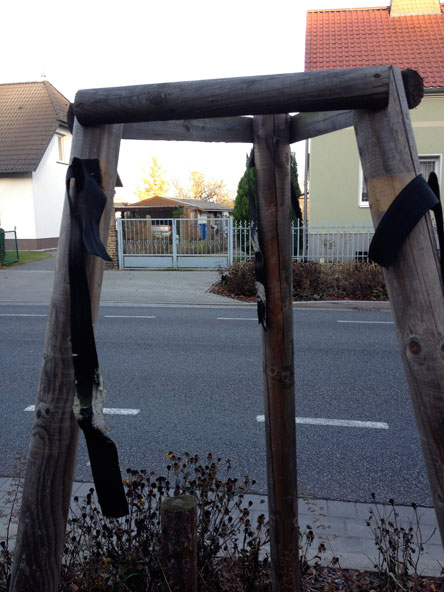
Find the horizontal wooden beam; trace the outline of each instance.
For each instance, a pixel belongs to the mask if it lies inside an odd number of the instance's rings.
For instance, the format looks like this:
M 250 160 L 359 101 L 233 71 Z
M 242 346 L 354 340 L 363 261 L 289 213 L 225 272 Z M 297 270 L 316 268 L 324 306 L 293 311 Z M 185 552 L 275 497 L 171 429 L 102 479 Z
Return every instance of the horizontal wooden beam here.
M 320 71 L 275 75 L 155 84 L 83 90 L 77 92 L 73 108 L 75 116 L 83 126 L 148 121 L 162 121 L 203 118 L 313 111 L 330 111 L 354 109 L 380 109 L 387 106 L 389 95 L 389 74 L 393 66 L 375 66 L 375 67 Z M 414 89 L 421 87 L 419 75 L 411 70 L 413 83 L 409 86 Z M 419 104 L 420 97 L 411 99 L 412 106 L 415 101 Z
M 124 124 L 122 139 L 131 140 L 193 141 L 202 142 L 245 143 L 253 143 L 253 120 L 249 117 L 233 117 L 229 118 L 197 119 L 189 120 L 165 121 L 130 123 Z M 309 113 L 300 113 L 290 118 L 290 143 L 296 142 L 349 127 L 354 126 L 354 110 L 347 111 L 333 111 Z
M 290 143 L 298 142 L 303 140 L 343 129 L 354 125 L 354 110 L 347 110 L 345 111 L 332 111 L 312 113 L 301 113 L 291 117 L 290 124 Z
M 124 124 L 122 139 L 139 140 L 195 141 L 202 142 L 253 143 L 253 119 L 248 117 L 234 117 L 222 118 L 202 119 L 129 123 Z

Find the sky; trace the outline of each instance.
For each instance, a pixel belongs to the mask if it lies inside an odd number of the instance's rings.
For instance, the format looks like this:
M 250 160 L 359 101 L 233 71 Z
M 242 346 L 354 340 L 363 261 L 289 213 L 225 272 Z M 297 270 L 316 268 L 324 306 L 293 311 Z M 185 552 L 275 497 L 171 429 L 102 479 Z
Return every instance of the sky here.
M 206 0 L 125 0 L 77 0 L 71 3 L 58 0 L 16 0 L 3 5 L 0 41 L 0 83 L 48 80 L 70 101 L 74 101 L 76 90 L 126 85 L 299 72 L 304 70 L 305 15 L 307 9 L 388 5 L 386 0 L 233 0 L 216 1 Z M 245 166 L 245 158 L 250 146 L 246 144 L 123 141 L 120 150 L 119 173 L 124 185 L 121 193 L 130 200 L 135 186 L 140 184 L 144 169 L 155 156 L 168 179 L 186 184 L 191 171 L 201 171 L 210 179 L 223 180 L 234 195 Z M 303 176 L 303 143 L 291 146 L 296 153 L 301 180 Z

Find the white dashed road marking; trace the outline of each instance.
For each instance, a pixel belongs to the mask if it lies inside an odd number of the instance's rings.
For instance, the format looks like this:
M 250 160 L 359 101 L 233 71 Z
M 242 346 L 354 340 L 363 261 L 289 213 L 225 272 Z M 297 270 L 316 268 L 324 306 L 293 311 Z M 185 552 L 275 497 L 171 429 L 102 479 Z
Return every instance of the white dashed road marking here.
M 15 313 L 0 313 L 0 316 L 5 317 L 45 317 L 48 315 L 44 314 L 35 314 Z
M 242 321 L 256 321 L 257 323 L 257 317 L 255 318 L 251 317 L 247 318 L 231 317 L 218 317 L 217 320 Z
M 130 415 L 134 416 L 140 414 L 140 409 L 122 408 L 104 408 L 103 410 L 104 414 L 111 415 Z M 35 405 L 30 405 L 23 410 L 27 412 L 31 412 L 35 410 Z
M 389 324 L 393 326 L 394 322 L 386 321 L 374 321 L 354 320 L 337 320 L 338 323 L 360 324 Z
M 126 318 L 130 319 L 132 318 L 139 319 L 143 318 L 148 319 L 152 319 L 156 318 L 156 316 L 142 315 L 104 315 L 106 319 L 107 318 Z
M 295 417 L 296 424 L 317 425 L 343 427 L 365 428 L 382 429 L 389 429 L 389 425 L 384 422 L 361 421 L 353 420 L 345 420 L 322 418 L 315 418 Z M 265 422 L 265 415 L 258 415 L 256 418 L 257 422 Z

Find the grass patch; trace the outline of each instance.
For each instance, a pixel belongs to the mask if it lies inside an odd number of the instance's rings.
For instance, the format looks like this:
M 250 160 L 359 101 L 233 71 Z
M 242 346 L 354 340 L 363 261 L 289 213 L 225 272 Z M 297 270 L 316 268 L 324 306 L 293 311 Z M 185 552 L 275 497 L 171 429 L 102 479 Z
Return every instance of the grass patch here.
M 3 267 L 1 268 L 8 268 L 36 261 L 38 261 L 50 258 L 54 256 L 52 253 L 44 251 L 19 251 L 19 261 Z

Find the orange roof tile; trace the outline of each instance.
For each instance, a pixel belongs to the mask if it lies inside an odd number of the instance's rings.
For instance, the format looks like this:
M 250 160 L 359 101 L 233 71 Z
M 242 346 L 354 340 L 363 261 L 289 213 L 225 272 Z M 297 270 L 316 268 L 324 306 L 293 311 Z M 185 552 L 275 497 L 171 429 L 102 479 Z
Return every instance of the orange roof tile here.
M 441 3 L 441 14 L 418 14 L 407 16 L 390 16 L 390 7 L 322 10 L 307 10 L 305 71 L 317 70 L 349 68 L 377 65 L 396 65 L 402 69 L 411 68 L 418 71 L 424 79 L 425 87 L 444 87 L 444 16 Z M 432 3 L 422 0 L 409 0 L 411 4 L 424 6 Z M 393 0 L 393 9 L 397 8 Z
M 167 197 L 158 196 L 148 198 L 135 203 L 134 205 L 141 206 L 162 207 L 177 206 L 178 203 Z

